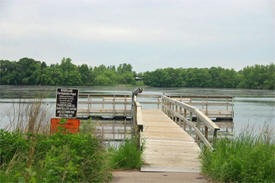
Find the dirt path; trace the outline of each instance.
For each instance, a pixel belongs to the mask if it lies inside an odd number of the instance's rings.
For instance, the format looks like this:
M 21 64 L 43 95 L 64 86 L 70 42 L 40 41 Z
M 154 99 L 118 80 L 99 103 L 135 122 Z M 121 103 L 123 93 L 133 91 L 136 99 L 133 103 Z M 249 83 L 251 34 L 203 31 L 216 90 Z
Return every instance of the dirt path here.
M 182 173 L 162 172 L 150 172 L 130 171 L 114 171 L 113 174 L 113 178 L 111 183 L 207 183 L 208 181 L 199 173 Z

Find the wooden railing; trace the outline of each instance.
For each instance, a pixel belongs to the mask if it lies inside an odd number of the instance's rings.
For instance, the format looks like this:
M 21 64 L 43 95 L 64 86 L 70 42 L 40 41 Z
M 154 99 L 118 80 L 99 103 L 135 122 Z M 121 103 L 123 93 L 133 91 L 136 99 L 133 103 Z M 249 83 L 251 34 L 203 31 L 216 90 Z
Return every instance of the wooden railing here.
M 113 95 L 107 94 L 80 94 L 78 104 L 79 104 L 78 109 L 78 116 L 88 116 L 92 114 L 95 115 L 107 115 L 107 116 L 111 115 L 115 116 L 118 115 L 131 117 L 131 108 L 132 100 L 130 95 L 124 95 L 118 94 L 120 95 L 111 94 Z
M 233 114 L 234 116 L 233 109 L 233 97 L 231 96 L 192 96 L 174 95 L 170 95 L 166 97 L 168 97 L 172 98 L 190 105 L 195 107 L 199 109 L 210 118 L 212 117 L 214 118 L 218 117 L 219 118 L 226 118 L 233 119 Z
M 143 124 L 142 111 L 142 107 L 140 103 L 138 102 L 137 101 L 136 96 L 134 96 L 133 101 L 133 120 L 134 130 L 134 134 L 137 140 L 137 145 L 139 149 L 141 144 L 140 132 L 144 131 L 143 130 L 143 126 L 144 122 Z
M 213 150 L 213 146 L 211 144 L 208 139 L 209 134 L 209 130 L 213 132 L 213 137 L 212 141 L 214 144 L 217 137 L 217 133 L 220 128 L 210 119 L 202 112 L 198 109 L 197 108 L 190 105 L 171 98 L 163 95 L 162 98 L 162 111 L 175 121 L 175 122 L 180 123 L 181 126 L 183 122 L 183 128 L 186 130 L 187 125 L 189 129 L 189 132 L 194 131 L 196 136 L 196 141 L 200 144 L 202 141 L 204 145 L 212 150 Z M 194 114 L 196 117 L 196 126 L 193 121 L 193 120 Z
M 131 110 L 132 100 L 131 95 L 127 94 L 104 94 L 84 93 L 80 93 L 79 97 L 78 116 L 84 115 L 95 114 L 99 114 L 118 115 L 118 114 L 126 116 L 131 117 Z M 216 118 L 233 118 L 233 111 L 232 107 L 233 105 L 233 101 L 232 97 L 226 96 L 188 96 L 178 95 L 169 95 L 168 97 L 172 98 L 198 108 L 205 114 L 209 117 Z M 150 108 L 156 108 L 160 109 L 162 103 L 161 99 L 161 95 L 155 94 L 138 94 L 137 101 L 141 104 L 146 106 L 150 106 Z

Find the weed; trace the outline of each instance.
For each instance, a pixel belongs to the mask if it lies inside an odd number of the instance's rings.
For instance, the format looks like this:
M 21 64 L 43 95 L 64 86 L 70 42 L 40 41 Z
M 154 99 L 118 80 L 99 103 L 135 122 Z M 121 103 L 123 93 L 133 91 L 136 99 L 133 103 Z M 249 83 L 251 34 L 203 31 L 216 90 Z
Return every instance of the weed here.
M 110 158 L 109 162 L 111 167 L 114 169 L 139 169 L 142 165 L 143 163 L 141 155 L 142 155 L 142 151 L 138 148 L 137 147 L 137 142 L 135 138 L 134 138 L 130 140 L 127 139 L 123 145 L 122 143 L 118 149 L 112 148 L 109 149 Z
M 275 144 L 271 140 L 266 134 L 254 135 L 248 132 L 243 132 L 238 137 L 231 139 L 221 139 L 217 141 L 214 152 L 212 152 L 207 149 L 203 150 L 201 155 L 202 163 L 202 171 L 214 180 L 225 182 L 275 182 Z
M 105 151 L 98 139 L 90 135 L 76 134 L 65 134 L 57 133 L 51 136 L 40 134 L 35 135 L 31 134 L 23 135 L 19 133 L 14 133 L 0 130 L 0 155 L 1 159 L 0 174 L 0 182 L 16 182 L 23 180 L 26 182 L 106 182 L 110 180 L 111 175 L 108 170 L 104 157 Z M 32 144 L 32 138 L 35 138 L 35 145 Z

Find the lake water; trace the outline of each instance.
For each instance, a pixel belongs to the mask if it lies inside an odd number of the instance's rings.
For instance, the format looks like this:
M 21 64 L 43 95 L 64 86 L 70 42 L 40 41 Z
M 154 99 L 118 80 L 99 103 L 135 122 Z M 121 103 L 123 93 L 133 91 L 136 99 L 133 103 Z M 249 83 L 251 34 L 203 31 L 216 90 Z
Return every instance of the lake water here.
M 269 125 L 274 131 L 275 125 L 275 90 L 261 90 L 239 89 L 213 89 L 191 88 L 161 88 L 145 87 L 143 93 L 154 94 L 160 94 L 164 93 L 169 94 L 194 95 L 214 95 L 233 96 L 234 98 L 233 108 L 234 112 L 234 131 L 237 135 L 241 131 L 249 126 L 249 129 L 253 128 L 258 132 L 265 125 Z M 49 103 L 53 116 L 54 117 L 56 88 L 55 86 L 2 86 L 0 88 L 0 128 L 3 128 L 7 123 L 7 119 L 6 115 L 12 108 L 13 102 L 17 102 L 21 98 L 28 98 L 36 96 L 43 96 Z M 115 93 L 130 94 L 137 87 L 69 87 L 72 88 L 78 88 L 82 92 L 93 92 L 100 93 L 111 92 Z

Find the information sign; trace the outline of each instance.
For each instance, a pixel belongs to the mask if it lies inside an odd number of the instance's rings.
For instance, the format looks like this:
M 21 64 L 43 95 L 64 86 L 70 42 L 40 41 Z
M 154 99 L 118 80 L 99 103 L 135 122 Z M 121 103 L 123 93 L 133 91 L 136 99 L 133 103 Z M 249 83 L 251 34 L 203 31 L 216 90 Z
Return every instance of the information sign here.
M 78 94 L 78 89 L 65 89 L 59 88 L 57 89 L 56 106 L 56 117 L 69 118 L 77 117 L 76 116 L 77 112 Z

